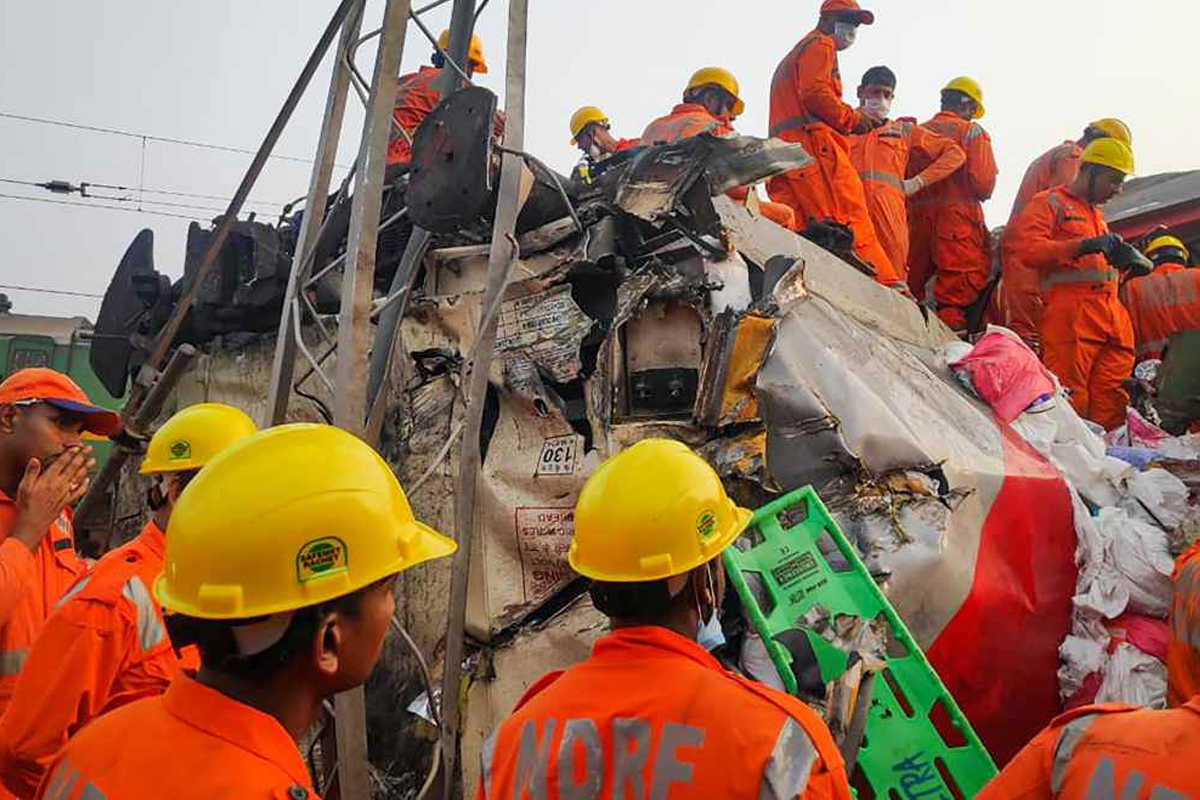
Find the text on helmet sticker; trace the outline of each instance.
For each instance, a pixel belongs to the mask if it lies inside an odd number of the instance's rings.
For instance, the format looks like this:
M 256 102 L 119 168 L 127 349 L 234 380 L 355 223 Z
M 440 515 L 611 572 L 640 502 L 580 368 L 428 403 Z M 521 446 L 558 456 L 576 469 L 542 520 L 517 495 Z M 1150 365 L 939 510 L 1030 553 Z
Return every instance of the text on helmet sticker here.
M 343 541 L 336 537 L 324 537 L 305 543 L 297 555 L 297 580 L 302 583 L 312 580 L 346 572 L 348 568 L 348 553 Z

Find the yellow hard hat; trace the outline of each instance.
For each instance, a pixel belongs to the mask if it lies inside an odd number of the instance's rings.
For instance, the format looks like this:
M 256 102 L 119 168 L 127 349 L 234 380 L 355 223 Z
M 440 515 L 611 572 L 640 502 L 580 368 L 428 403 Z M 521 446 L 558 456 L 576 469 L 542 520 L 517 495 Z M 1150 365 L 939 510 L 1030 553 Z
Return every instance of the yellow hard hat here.
M 984 115 L 985 111 L 982 88 L 978 82 L 968 76 L 962 76 L 952 79 L 941 91 L 959 91 L 974 100 L 977 106 L 973 119 L 981 119 Z
M 1122 142 L 1131 148 L 1132 146 L 1132 135 L 1130 130 L 1126 124 L 1117 118 L 1103 118 L 1090 123 L 1088 127 L 1093 128 L 1102 132 L 1108 137 L 1116 139 Z
M 186 407 L 172 416 L 152 436 L 139 471 L 144 475 L 200 469 L 222 451 L 236 442 L 255 433 L 258 429 L 253 420 L 240 409 L 219 403 L 202 403 Z
M 594 106 L 583 106 L 573 113 L 570 120 L 570 130 L 572 138 L 570 144 L 574 145 L 578 137 L 587 126 L 594 123 L 598 123 L 605 126 L 609 125 L 609 120 L 602 110 Z
M 469 45 L 468 59 L 473 66 L 475 72 L 482 74 L 488 73 L 488 67 L 484 55 L 482 42 L 478 34 L 472 34 Z M 442 50 L 448 50 L 450 43 L 450 29 L 444 29 L 438 39 L 438 47 Z
M 1092 141 L 1084 150 L 1081 157 L 1081 163 L 1096 164 L 1112 168 L 1126 175 L 1133 174 L 1135 168 L 1133 152 L 1130 147 L 1118 139 L 1112 138 L 1103 138 Z
M 746 106 L 740 96 L 739 85 L 734 75 L 728 70 L 718 67 L 707 67 L 699 70 L 692 75 L 686 88 L 685 92 L 706 85 L 716 85 L 732 94 L 736 101 L 731 116 L 736 118 L 744 112 Z
M 292 611 L 344 596 L 417 564 L 455 552 L 456 543 L 416 520 L 393 471 L 373 449 L 346 431 L 330 426 L 300 423 L 268 428 L 238 442 L 210 462 L 182 493 L 169 522 L 164 570 L 155 583 L 155 595 L 166 609 L 193 617 L 209 619 L 241 619 Z
M 1165 248 L 1178 248 L 1182 253 L 1185 261 L 1190 258 L 1189 250 L 1183 242 L 1183 241 L 1173 235 L 1163 234 L 1151 240 L 1144 252 L 1147 257 L 1156 251 Z
M 652 438 L 643 440 L 603 463 L 582 487 L 575 509 L 575 528 L 569 551 L 569 563 L 577 573 L 593 579 L 614 582 L 650 581 L 683 574 L 717 557 L 745 528 L 753 514 L 730 500 L 715 470 L 686 445 L 671 440 Z

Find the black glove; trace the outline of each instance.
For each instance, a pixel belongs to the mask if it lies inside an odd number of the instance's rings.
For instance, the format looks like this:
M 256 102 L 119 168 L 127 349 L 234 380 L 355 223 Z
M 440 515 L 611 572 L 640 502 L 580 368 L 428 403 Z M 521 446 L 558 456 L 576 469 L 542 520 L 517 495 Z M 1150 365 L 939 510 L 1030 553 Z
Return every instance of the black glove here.
M 1083 255 L 1101 253 L 1106 256 L 1110 256 L 1118 245 L 1124 240 L 1117 234 L 1111 232 L 1102 235 L 1085 239 L 1082 243 L 1079 250 L 1079 255 Z

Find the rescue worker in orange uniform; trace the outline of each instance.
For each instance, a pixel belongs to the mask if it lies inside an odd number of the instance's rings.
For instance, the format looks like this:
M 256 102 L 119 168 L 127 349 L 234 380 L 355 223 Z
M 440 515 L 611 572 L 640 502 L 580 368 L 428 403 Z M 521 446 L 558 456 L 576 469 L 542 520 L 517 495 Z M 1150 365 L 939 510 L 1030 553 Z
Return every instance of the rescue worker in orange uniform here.
M 1068 140 L 1044 153 L 1035 160 L 1027 170 L 1017 193 L 1009 219 L 1010 227 L 1030 199 L 1038 193 L 1047 189 L 1070 184 L 1078 173 L 1079 160 L 1084 148 L 1093 141 L 1105 137 L 1117 138 L 1132 148 L 1131 132 L 1120 119 L 1106 118 L 1090 123 L 1077 141 Z M 1036 271 L 1028 268 L 1015 258 L 1006 236 L 1001 238 L 1002 278 L 997 295 L 1000 322 L 1015 332 L 1035 350 L 1040 352 L 1040 340 L 1038 332 L 1041 316 L 1042 303 Z
M 737 134 L 731 122 L 743 113 L 745 105 L 740 96 L 739 83 L 730 71 L 716 67 L 706 67 L 693 74 L 683 94 L 682 103 L 676 105 L 669 114 L 652 121 L 645 130 L 640 140 L 640 145 L 669 144 L 706 133 L 715 136 L 732 136 Z M 765 217 L 790 230 L 796 230 L 796 218 L 791 209 L 782 203 L 759 202 L 759 211 Z M 752 189 L 748 187 L 740 187 L 727 193 L 735 200 L 745 203 Z
M 1119 236 L 1109 232 L 1100 206 L 1120 193 L 1123 181 L 1134 169 L 1132 150 L 1117 139 L 1107 138 L 1091 142 L 1082 154 L 1080 172 L 1069 186 L 1048 189 L 1030 200 L 1009 232 L 1016 257 L 1039 273 L 1044 306 L 1041 330 L 1044 363 L 1070 391 L 1072 405 L 1080 415 L 1111 430 L 1125 420 L 1128 395 L 1121 381 L 1130 376 L 1135 363 L 1133 332 L 1128 314 L 1118 298 L 1118 274 L 1107 259 L 1122 242 Z
M 1167 662 L 1168 672 L 1167 701 L 1169 707 L 1176 708 L 1184 705 L 1190 700 L 1200 695 L 1200 542 L 1195 542 L 1177 559 L 1172 578 L 1174 591 L 1172 607 L 1169 615 L 1170 635 L 1168 642 Z
M 1133 328 L 1136 360 L 1160 359 L 1171 336 L 1178 331 L 1200 330 L 1200 270 L 1188 268 L 1190 254 L 1184 243 L 1175 236 L 1163 235 L 1154 238 L 1147 246 L 1145 254 L 1156 266 L 1150 275 L 1130 279 L 1121 286 L 1119 296 L 1128 311 Z
M 593 161 L 599 161 L 616 153 L 641 146 L 640 138 L 617 138 L 612 135 L 610 120 L 602 110 L 594 106 L 583 106 L 573 113 L 569 125 L 571 133 L 571 144 L 579 149 L 585 156 Z
M 428 115 L 441 102 L 441 82 L 446 63 L 445 52 L 450 44 L 450 33 L 448 29 L 442 32 L 438 41 L 438 47 L 431 59 L 433 66 L 421 66 L 417 72 L 403 75 L 397 80 L 396 99 L 393 113 L 396 124 L 401 127 L 389 144 L 387 165 L 407 164 L 411 157 L 411 140 L 416 130 Z M 486 74 L 488 70 L 481 39 L 473 33 L 469 45 L 467 64 L 464 70 L 469 77 L 475 74 Z
M 120 428 L 120 418 L 110 410 L 93 405 L 81 388 L 65 375 L 46 368 L 26 368 L 13 373 L 0 384 L 0 715 L 7 707 L 32 646 L 59 598 L 88 570 L 84 562 L 76 555 L 70 507 L 81 498 L 88 488 L 88 472 L 96 463 L 81 438 L 85 431 L 108 437 Z
M 963 150 L 952 141 L 917 125 L 914 119 L 889 120 L 889 114 L 896 84 L 896 75 L 886 65 L 870 68 L 864 75 L 857 90 L 860 103 L 859 111 L 883 124 L 868 133 L 850 137 L 850 158 L 863 183 L 870 218 L 881 245 L 898 272 L 902 282 L 906 282 L 909 234 L 906 199 L 953 174 L 967 159 Z M 928 165 L 919 174 L 909 178 L 905 177 L 910 156 L 915 151 Z
M 578 498 L 569 561 L 575 571 L 593 580 L 590 591 L 596 606 L 611 619 L 612 631 L 596 642 L 589 659 L 564 671 L 549 673 L 534 684 L 482 747 L 478 800 L 520 797 L 669 797 L 675 800 L 744 797 L 849 799 L 850 792 L 841 758 L 822 719 L 797 699 L 726 671 L 696 640 L 715 620 L 726 585 L 719 555 L 743 531 L 752 514 L 729 500 L 714 469 L 680 442 L 652 438 L 641 441 L 602 464 L 586 482 Z
M 200 650 L 201 666 L 195 678 L 179 672 L 163 695 L 141 699 L 97 718 L 70 740 L 51 765 L 37 797 L 70 800 L 98 798 L 317 798 L 297 743 L 319 716 L 325 698 L 364 683 L 378 659 L 395 610 L 393 579 L 403 569 L 454 552 L 456 544 L 416 520 L 395 475 L 379 455 L 350 433 L 325 425 L 290 424 L 258 432 L 229 447 L 205 466 L 179 497 L 168 525 L 164 571 L 155 582 L 154 595 L 170 613 L 171 637 L 191 638 Z
M 909 200 L 910 245 L 909 256 L 909 285 L 915 297 L 929 305 L 950 328 L 961 333 L 967 328 L 967 310 L 977 302 L 989 279 L 991 258 L 990 235 L 986 226 L 982 204 L 994 191 L 998 172 L 989 135 L 977 122 L 985 114 L 982 91 L 977 82 L 965 76 L 950 81 L 941 92 L 941 112 L 922 125 L 925 129 L 950 139 L 964 150 L 967 161 L 954 175 Z M 913 174 L 925 168 L 927 161 L 918 154 L 909 162 L 909 173 Z
M 1178 560 L 1175 575 L 1175 595 L 1171 616 L 1172 634 L 1168 651 L 1168 697 L 1170 710 L 1151 710 L 1117 704 L 1085 706 L 1059 717 L 1016 756 L 977 796 L 977 800 L 1032 800 L 1042 798 L 1061 800 L 1091 800 L 1095 798 L 1127 798 L 1131 800 L 1181 800 L 1200 797 L 1200 696 L 1200 544 L 1196 544 Z
M 769 198 L 793 208 L 799 228 L 828 219 L 852 228 L 855 251 L 862 260 L 875 268 L 877 281 L 892 287 L 900 282 L 899 273 L 881 245 L 872 224 L 861 179 L 850 158 L 848 134 L 865 134 L 881 123 L 842 101 L 842 86 L 836 53 L 851 46 L 860 25 L 873 23 L 875 15 L 860 8 L 855 0 L 826 0 L 822 4 L 817 28 L 805 36 L 778 64 L 771 83 L 769 130 L 770 136 L 801 144 L 814 160 L 804 168 L 773 177 L 767 183 Z
M 204 403 L 185 408 L 166 422 L 152 437 L 140 471 L 154 482 L 148 493 L 154 515 L 135 539 L 105 555 L 90 573 L 65 594 L 32 648 L 8 711 L 0 721 L 0 782 L 18 797 L 29 797 L 36 791 L 51 760 L 72 735 L 97 716 L 142 697 L 162 694 L 181 665 L 193 671 L 200 665 L 194 647 L 178 654 L 168 636 L 162 612 L 149 591 L 163 567 L 165 534 L 173 507 L 183 489 L 203 466 L 222 450 L 257 430 L 252 420 L 238 409 L 215 403 Z

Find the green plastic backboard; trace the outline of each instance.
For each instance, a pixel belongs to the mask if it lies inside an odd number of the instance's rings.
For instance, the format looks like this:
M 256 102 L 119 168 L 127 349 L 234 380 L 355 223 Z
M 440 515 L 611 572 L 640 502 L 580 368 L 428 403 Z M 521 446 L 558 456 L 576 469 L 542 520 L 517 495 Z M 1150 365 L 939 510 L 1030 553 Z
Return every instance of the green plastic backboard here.
M 763 640 L 788 692 L 799 693 L 790 650 L 778 641 L 780 636 L 806 636 L 823 684 L 838 678 L 849 666 L 849 655 L 798 622 L 818 605 L 833 618 L 846 615 L 870 621 L 881 620 L 890 628 L 891 641 L 885 667 L 873 682 L 864 737 L 852 782 L 858 799 L 973 798 L 997 772 L 994 762 L 906 627 L 810 486 L 790 493 L 757 511 L 744 534 L 724 554 L 724 564 L 750 621 Z

